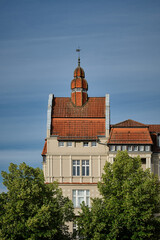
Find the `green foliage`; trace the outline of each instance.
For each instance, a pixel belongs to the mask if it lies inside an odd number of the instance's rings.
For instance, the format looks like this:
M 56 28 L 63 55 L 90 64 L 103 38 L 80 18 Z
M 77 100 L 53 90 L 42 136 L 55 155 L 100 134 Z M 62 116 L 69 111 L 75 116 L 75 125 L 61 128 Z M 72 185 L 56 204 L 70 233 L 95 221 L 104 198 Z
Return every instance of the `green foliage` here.
M 79 230 L 79 234 L 84 236 L 85 240 L 121 240 L 125 239 L 132 240 L 158 240 L 160 235 L 160 223 L 159 219 L 155 217 L 155 213 L 160 213 L 160 184 L 158 178 L 151 173 L 149 169 L 143 171 L 141 165 L 141 161 L 139 157 L 133 158 L 130 157 L 127 152 L 118 152 L 115 160 L 113 164 L 106 162 L 104 169 L 104 173 L 102 176 L 102 182 L 99 182 L 98 187 L 101 197 L 92 200 L 92 208 L 90 209 L 86 206 L 82 205 L 82 211 L 78 220 Z
M 7 188 L 9 192 L 0 194 L 0 239 L 5 240 L 21 240 L 25 239 L 32 240 L 39 240 L 52 239 L 57 240 L 70 239 L 68 232 L 68 228 L 65 224 L 65 222 L 72 221 L 74 216 L 73 211 L 73 205 L 71 201 L 67 198 L 63 197 L 61 191 L 58 187 L 56 183 L 52 184 L 45 184 L 44 179 L 43 172 L 38 168 L 35 169 L 26 165 L 27 164 L 23 163 L 19 165 L 19 169 L 16 164 L 10 164 L 9 169 L 9 173 L 5 172 L 1 172 L 4 179 L 4 184 Z

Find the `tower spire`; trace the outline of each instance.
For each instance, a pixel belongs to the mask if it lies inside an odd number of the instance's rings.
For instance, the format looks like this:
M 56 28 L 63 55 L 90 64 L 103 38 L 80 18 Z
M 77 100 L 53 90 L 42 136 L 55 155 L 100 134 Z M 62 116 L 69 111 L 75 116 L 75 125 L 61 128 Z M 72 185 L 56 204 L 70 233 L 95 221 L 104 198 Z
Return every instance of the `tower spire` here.
M 80 53 L 81 49 L 78 47 L 76 50 L 77 53 L 78 51 L 78 67 L 80 67 Z

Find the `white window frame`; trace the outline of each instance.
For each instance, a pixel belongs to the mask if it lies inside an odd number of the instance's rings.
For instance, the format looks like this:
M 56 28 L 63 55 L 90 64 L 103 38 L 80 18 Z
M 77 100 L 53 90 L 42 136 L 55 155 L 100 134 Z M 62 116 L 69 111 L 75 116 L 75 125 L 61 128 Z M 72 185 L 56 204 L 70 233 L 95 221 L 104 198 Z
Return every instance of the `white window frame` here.
M 148 145 L 145 146 L 145 151 L 150 151 L 150 146 Z
M 72 147 L 72 142 L 71 141 L 67 141 L 67 147 Z
M 80 160 L 72 160 L 72 176 L 80 176 Z
M 125 151 L 127 149 L 126 145 L 122 145 L 122 151 Z
M 89 146 L 89 142 L 87 141 L 85 142 L 83 142 L 83 147 L 88 147 Z
M 92 141 L 91 143 L 91 147 L 96 147 L 97 146 L 97 142 L 96 141 Z
M 59 141 L 58 144 L 59 147 L 64 147 L 64 141 Z
M 140 145 L 139 147 L 139 151 L 143 152 L 144 150 L 144 145 Z
M 121 151 L 121 145 L 117 145 L 116 147 L 116 151 Z
M 133 145 L 134 151 L 138 151 L 138 145 L 134 145 L 134 147 Z
M 82 160 L 82 176 L 89 176 L 89 160 Z
M 131 153 L 133 146 L 129 145 L 128 147 L 128 151 L 130 151 Z
M 87 190 L 79 189 L 75 189 L 73 190 L 72 191 L 72 197 L 73 203 L 75 208 L 79 208 L 82 206 L 80 206 L 82 202 L 83 202 L 90 207 L 90 192 L 87 188 Z
M 115 145 L 110 145 L 110 151 L 115 151 Z

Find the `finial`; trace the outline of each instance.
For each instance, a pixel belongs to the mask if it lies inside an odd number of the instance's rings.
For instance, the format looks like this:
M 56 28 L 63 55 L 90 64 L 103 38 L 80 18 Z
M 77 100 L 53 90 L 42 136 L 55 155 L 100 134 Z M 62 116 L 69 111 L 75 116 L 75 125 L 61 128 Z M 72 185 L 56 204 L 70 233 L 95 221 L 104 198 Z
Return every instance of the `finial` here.
M 80 67 L 80 53 L 81 49 L 78 47 L 76 50 L 77 53 L 78 51 L 78 67 Z

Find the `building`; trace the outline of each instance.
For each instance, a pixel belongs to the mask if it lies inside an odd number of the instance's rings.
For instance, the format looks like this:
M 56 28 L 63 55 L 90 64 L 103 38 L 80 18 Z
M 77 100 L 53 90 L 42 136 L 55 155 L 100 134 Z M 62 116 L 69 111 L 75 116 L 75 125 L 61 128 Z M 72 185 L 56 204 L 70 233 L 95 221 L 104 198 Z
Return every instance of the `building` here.
M 127 150 L 131 156 L 135 156 L 140 155 L 144 169 L 149 168 L 156 174 L 160 175 L 160 125 L 146 125 L 132 120 L 128 120 L 114 125 L 110 125 L 110 113 L 109 94 L 103 97 L 88 97 L 88 84 L 85 78 L 85 72 L 80 66 L 80 60 L 79 58 L 78 65 L 74 72 L 74 78 L 71 82 L 71 97 L 56 97 L 52 94 L 49 95 L 47 118 L 47 135 L 42 153 L 43 159 L 43 169 L 46 183 L 51 183 L 56 180 L 63 191 L 63 194 L 73 200 L 76 215 L 77 214 L 83 201 L 90 206 L 90 198 L 100 196 L 97 187 L 97 183 L 101 178 L 104 165 L 106 161 L 113 163 L 117 150 Z

